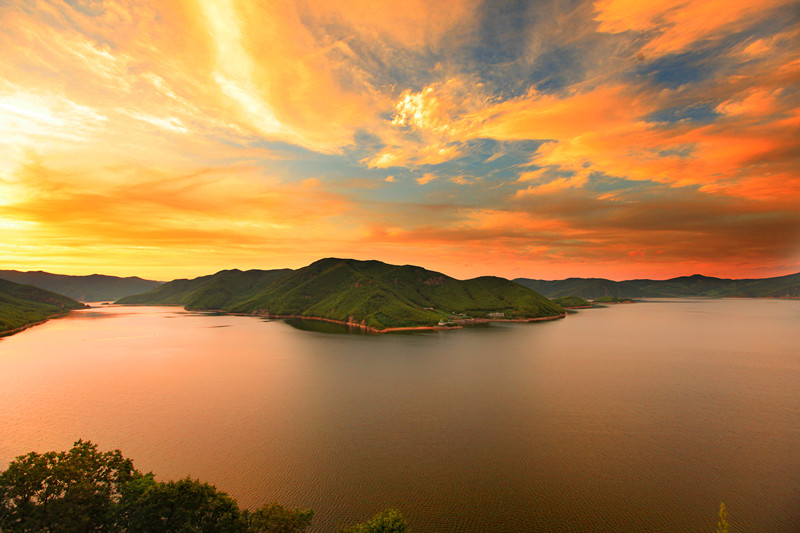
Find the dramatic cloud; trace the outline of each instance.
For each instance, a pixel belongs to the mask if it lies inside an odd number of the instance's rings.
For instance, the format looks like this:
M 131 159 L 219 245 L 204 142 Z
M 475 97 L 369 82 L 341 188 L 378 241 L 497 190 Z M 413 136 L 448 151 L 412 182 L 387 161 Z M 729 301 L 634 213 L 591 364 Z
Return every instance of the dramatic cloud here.
M 391 6 L 363 0 L 268 2 L 228 0 L 11 1 L 0 4 L 0 218 L 2 267 L 77 273 L 104 272 L 166 279 L 230 268 L 298 267 L 327 254 L 425 265 L 454 275 L 664 277 L 698 272 L 726 276 L 769 276 L 800 271 L 800 15 L 795 1 L 719 2 L 712 0 L 637 2 L 626 0 L 515 2 L 468 1 L 435 3 L 412 0 Z

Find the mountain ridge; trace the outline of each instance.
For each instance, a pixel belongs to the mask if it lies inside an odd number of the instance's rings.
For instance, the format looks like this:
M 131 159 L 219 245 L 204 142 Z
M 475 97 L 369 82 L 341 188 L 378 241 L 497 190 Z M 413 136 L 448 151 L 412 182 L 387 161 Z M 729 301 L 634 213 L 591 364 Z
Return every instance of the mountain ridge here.
M 606 296 L 622 298 L 671 297 L 755 297 L 800 298 L 800 273 L 788 275 L 768 278 L 753 278 L 739 279 L 719 278 L 695 274 L 688 276 L 680 276 L 664 280 L 639 279 L 619 281 L 615 281 L 602 278 L 568 278 L 561 280 L 542 280 L 518 277 L 514 281 L 552 298 L 574 295 L 588 300 Z
M 151 290 L 164 282 L 144 279 L 137 276 L 122 277 L 99 274 L 83 275 L 72 275 L 56 274 L 40 270 L 34 271 L 0 270 L 0 278 L 9 281 L 20 284 L 31 285 L 49 291 L 64 295 L 76 300 L 87 301 L 112 301 L 129 295 Z

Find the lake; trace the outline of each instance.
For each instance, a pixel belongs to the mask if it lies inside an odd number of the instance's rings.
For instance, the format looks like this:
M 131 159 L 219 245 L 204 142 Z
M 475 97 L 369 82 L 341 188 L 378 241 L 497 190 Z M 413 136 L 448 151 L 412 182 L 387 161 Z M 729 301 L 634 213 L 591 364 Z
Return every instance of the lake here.
M 383 508 L 398 506 L 417 532 L 714 531 L 720 502 L 725 502 L 734 532 L 800 532 L 800 301 L 728 299 L 655 300 L 579 311 L 560 321 L 527 324 L 503 323 L 454 331 L 374 334 L 343 333 L 341 328 L 299 322 L 186 312 L 176 307 L 100 307 L 80 311 L 0 340 L 0 470 L 15 457 L 30 451 L 67 450 L 77 438 L 90 439 L 103 450 L 120 448 L 142 471 L 153 471 L 159 481 L 190 476 L 212 483 L 249 507 L 269 501 L 316 510 L 314 532 L 365 519 Z

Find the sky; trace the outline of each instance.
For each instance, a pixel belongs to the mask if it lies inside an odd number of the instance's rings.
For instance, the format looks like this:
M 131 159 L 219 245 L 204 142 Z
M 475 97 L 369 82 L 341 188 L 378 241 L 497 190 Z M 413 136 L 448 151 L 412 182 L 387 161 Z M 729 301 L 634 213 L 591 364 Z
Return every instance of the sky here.
M 107 274 L 165 280 L 203 275 L 230 268 L 296 268 L 330 256 L 420 265 L 462 279 L 483 275 L 556 279 L 570 277 L 665 278 L 695 274 L 734 278 L 779 276 L 800 271 L 800 8 L 798 0 L 637 0 L 447 1 L 307 0 L 272 2 L 225 0 L 0 0 L 0 269 L 41 270 L 65 274 Z

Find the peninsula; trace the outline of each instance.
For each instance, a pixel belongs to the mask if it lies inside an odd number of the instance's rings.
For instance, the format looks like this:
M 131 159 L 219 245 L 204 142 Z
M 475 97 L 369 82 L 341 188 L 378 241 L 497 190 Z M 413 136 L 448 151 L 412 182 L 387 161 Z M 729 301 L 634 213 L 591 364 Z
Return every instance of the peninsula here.
M 51 292 L 29 285 L 23 285 L 2 279 L 0 279 L 0 336 L 10 335 L 31 326 L 76 309 L 86 308 L 86 305 L 65 296 Z

